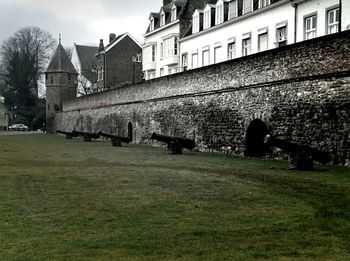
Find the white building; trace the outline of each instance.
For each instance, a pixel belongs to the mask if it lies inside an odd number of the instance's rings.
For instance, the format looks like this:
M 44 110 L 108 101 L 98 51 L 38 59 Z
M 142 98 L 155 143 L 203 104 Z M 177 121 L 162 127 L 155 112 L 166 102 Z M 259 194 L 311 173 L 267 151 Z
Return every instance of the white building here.
M 145 35 L 145 42 L 142 47 L 143 51 L 143 70 L 146 80 L 174 73 L 180 71 L 179 65 L 180 59 L 178 42 L 180 31 L 180 20 L 187 1 L 185 0 L 168 1 L 164 0 L 161 9 L 159 13 L 151 13 L 149 19 L 150 23 L 147 31 Z
M 338 32 L 341 25 L 342 30 L 350 29 L 350 0 L 343 0 L 340 7 L 341 0 L 219 0 L 214 4 L 207 4 L 193 12 L 191 29 L 185 37 L 179 40 L 180 45 L 181 63 L 182 70 L 193 69 L 240 57 L 294 43 Z

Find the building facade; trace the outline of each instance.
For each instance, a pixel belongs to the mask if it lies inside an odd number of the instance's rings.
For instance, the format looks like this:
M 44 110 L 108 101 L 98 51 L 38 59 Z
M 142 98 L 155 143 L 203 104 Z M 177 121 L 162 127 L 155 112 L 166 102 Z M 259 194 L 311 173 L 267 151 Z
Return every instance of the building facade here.
M 98 47 L 92 46 L 87 46 L 74 44 L 73 48 L 71 61 L 79 75 L 78 76 L 78 82 L 77 91 L 78 96 L 90 94 L 97 91 L 97 60 L 96 55 L 98 52 Z
M 198 0 L 178 0 L 168 1 L 164 0 L 163 5 L 158 13 L 151 13 L 143 47 L 143 70 L 146 80 L 217 63 L 280 47 L 302 41 L 350 29 L 350 1 L 332 0 Z
M 114 34 L 110 34 L 109 44 L 105 47 L 102 39 L 100 43 L 96 56 L 97 60 L 97 91 L 101 91 L 115 87 L 119 87 L 128 84 L 137 83 L 142 81 L 142 70 L 141 59 L 142 49 L 139 43 L 128 33 L 117 36 Z
M 344 30 L 350 29 L 350 1 L 344 1 L 340 7 L 340 0 L 223 0 L 219 0 L 214 4 L 207 4 L 194 11 L 192 18 L 192 26 L 187 35 L 180 40 L 181 65 L 182 70 L 193 69 L 264 51 L 325 35 L 339 32 L 340 28 Z

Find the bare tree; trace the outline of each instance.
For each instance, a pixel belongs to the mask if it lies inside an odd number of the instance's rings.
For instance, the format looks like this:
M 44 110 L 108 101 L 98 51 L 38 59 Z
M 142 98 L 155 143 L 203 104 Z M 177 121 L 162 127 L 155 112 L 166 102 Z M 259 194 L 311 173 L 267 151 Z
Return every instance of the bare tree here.
M 35 117 L 38 100 L 38 82 L 42 77 L 56 45 L 56 41 L 48 32 L 36 27 L 27 27 L 19 30 L 11 37 L 4 42 L 0 49 L 0 56 L 3 69 L 2 76 L 4 83 L 2 88 L 4 89 L 4 95 L 7 101 L 7 105 L 20 116 L 29 124 L 31 120 Z

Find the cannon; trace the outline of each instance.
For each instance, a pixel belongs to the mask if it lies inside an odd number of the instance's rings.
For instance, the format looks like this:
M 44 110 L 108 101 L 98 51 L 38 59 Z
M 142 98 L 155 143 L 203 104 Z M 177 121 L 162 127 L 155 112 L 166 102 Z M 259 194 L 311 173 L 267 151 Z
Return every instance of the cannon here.
M 131 141 L 132 140 L 128 137 L 126 137 L 118 136 L 113 134 L 107 133 L 100 131 L 98 131 L 98 135 L 110 139 L 113 147 L 120 147 L 122 142 L 126 143 L 130 143 Z
M 191 150 L 195 147 L 195 141 L 191 139 L 181 137 L 173 136 L 169 136 L 161 134 L 153 133 L 151 137 L 151 139 L 166 143 L 167 143 L 167 147 L 169 154 L 182 154 L 183 147 L 184 148 Z
M 56 133 L 62 134 L 65 135 L 66 139 L 70 140 L 71 139 L 74 137 L 78 137 L 78 135 L 76 134 L 71 133 L 73 132 L 69 132 L 57 130 Z
M 82 136 L 85 143 L 86 142 L 91 142 L 92 139 L 98 139 L 99 137 L 99 135 L 95 133 L 86 132 L 73 130 L 72 133 L 73 135 Z
M 319 162 L 317 163 L 325 164 L 329 163 L 332 159 L 331 155 L 326 152 L 320 150 L 315 148 L 310 147 L 306 145 L 296 143 L 287 141 L 287 140 L 275 137 L 271 137 L 270 135 L 266 135 L 264 139 L 264 144 L 271 147 L 275 147 L 283 150 L 289 152 L 289 169 L 308 170 L 312 170 L 313 168 L 314 162 Z

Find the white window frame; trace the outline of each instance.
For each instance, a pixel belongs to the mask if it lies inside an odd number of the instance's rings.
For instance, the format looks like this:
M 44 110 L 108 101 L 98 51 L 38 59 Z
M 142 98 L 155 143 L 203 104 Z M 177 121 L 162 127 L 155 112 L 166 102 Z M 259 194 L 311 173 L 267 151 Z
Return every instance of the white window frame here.
M 192 52 L 191 55 L 191 69 L 195 69 L 198 68 L 198 51 L 194 52 Z M 193 60 L 194 56 L 196 56 L 197 62 L 197 63 L 194 67 L 194 58 Z
M 281 43 L 285 42 L 287 45 L 288 37 L 288 26 L 287 22 L 285 22 L 278 24 L 276 27 L 276 44 L 278 47 Z
M 171 20 L 172 22 L 176 20 L 177 18 L 177 6 L 176 8 L 175 4 L 171 10 Z
M 202 48 L 202 65 L 203 67 L 206 66 L 210 65 L 210 47 L 208 46 L 206 46 Z M 205 59 L 205 54 L 207 54 L 207 59 Z
M 236 43 L 235 38 L 232 38 L 231 40 L 230 38 L 227 44 L 227 58 L 228 60 L 232 60 L 232 59 L 236 58 Z M 229 48 L 232 46 L 234 48 Z
M 238 15 L 238 0 L 232 0 L 231 2 L 230 0 L 229 7 L 229 18 L 228 18 L 229 20 L 232 19 L 236 18 Z M 232 13 L 231 8 L 233 7 L 235 9 L 234 14 L 234 16 L 232 16 L 233 11 Z M 232 3 L 234 4 L 231 4 Z
M 260 52 L 268 50 L 269 46 L 268 48 L 269 45 L 268 44 L 269 37 L 268 30 L 264 30 L 258 33 L 258 52 Z M 264 35 L 266 35 L 266 49 L 262 50 L 261 49 L 261 37 Z
M 339 7 L 335 7 L 335 8 L 328 9 L 326 13 L 327 23 L 327 34 L 331 34 L 339 32 L 339 25 L 340 13 L 340 9 Z M 333 13 L 334 21 L 330 21 L 331 16 L 331 13 Z M 337 11 L 338 13 L 338 21 L 336 20 L 337 16 Z
M 155 27 L 154 23 L 154 19 L 153 16 L 150 20 L 150 31 L 153 31 Z
M 304 40 L 308 40 L 317 37 L 317 14 L 310 14 L 312 15 L 305 16 L 304 19 Z M 310 23 L 310 27 L 308 30 L 308 23 Z
M 262 8 L 266 7 L 266 6 L 270 5 L 270 0 L 259 0 L 259 9 Z
M 192 29 L 193 33 L 195 33 L 199 32 L 200 26 L 200 14 L 196 14 L 198 15 L 193 15 L 193 20 L 192 24 L 193 22 Z
M 211 27 L 211 8 L 207 9 L 204 12 L 203 16 L 204 18 L 203 29 L 207 29 Z
M 254 7 L 253 0 L 243 0 L 243 8 L 242 9 L 243 15 L 249 13 L 253 11 L 253 5 Z M 246 2 L 250 2 L 251 7 L 250 10 L 250 11 L 245 12 L 246 6 L 245 8 Z
M 242 37 L 242 56 L 247 56 L 251 54 L 252 41 L 251 34 L 247 34 Z
M 164 11 L 162 11 L 160 17 L 160 26 L 164 26 L 165 24 L 165 15 Z
M 215 25 L 216 25 L 220 24 L 224 22 L 224 3 L 222 1 L 218 1 L 215 8 Z

